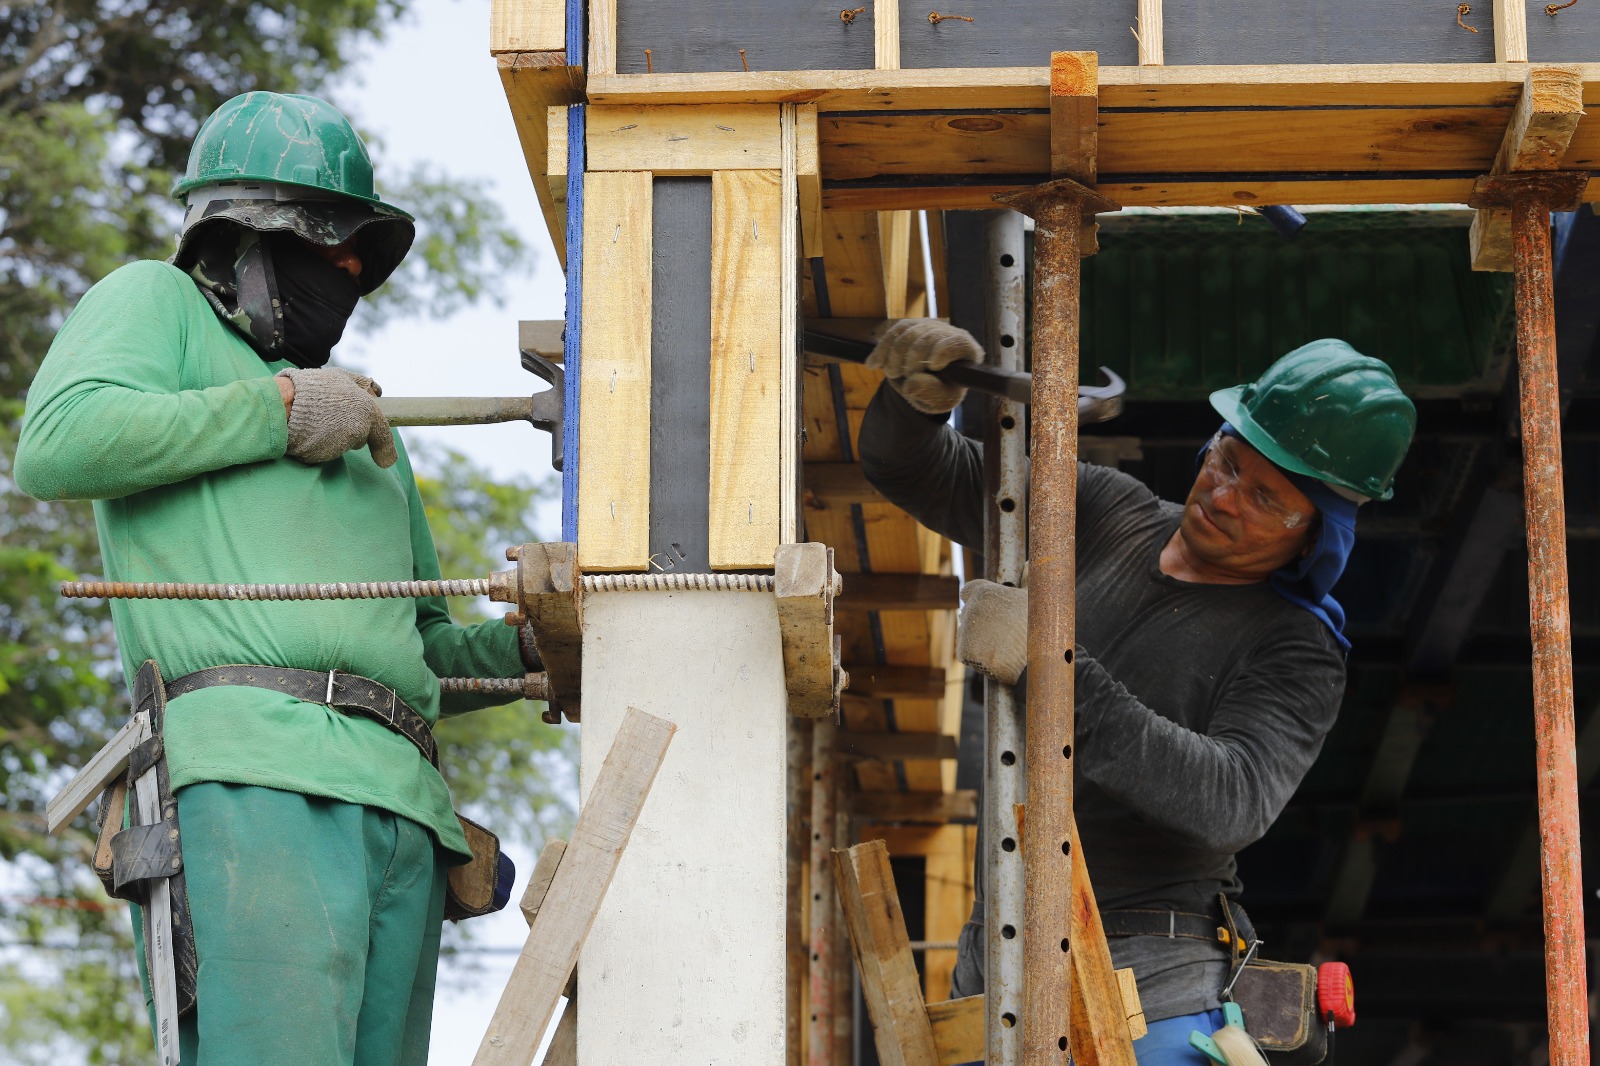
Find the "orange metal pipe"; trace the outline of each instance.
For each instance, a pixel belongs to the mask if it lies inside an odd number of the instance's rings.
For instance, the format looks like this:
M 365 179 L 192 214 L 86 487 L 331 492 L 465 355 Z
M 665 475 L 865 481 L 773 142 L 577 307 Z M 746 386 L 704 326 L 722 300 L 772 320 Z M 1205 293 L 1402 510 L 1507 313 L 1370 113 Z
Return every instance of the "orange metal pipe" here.
M 1588 1066 L 1588 1016 L 1569 603 L 1549 209 L 1546 198 L 1530 195 L 1517 198 L 1513 206 L 1513 253 L 1528 550 L 1543 908 L 1546 945 L 1547 1003 L 1551 1066 Z

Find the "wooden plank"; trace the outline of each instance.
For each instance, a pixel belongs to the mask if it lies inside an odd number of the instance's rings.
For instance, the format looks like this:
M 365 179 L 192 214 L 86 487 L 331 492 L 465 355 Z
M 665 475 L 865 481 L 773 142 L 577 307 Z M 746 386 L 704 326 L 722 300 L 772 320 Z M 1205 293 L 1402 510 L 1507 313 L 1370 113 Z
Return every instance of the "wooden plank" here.
M 568 224 L 568 196 L 569 180 L 568 105 L 548 105 L 546 128 L 548 142 L 543 173 L 550 200 L 550 211 L 546 219 L 561 266 L 566 269 L 566 231 Z M 530 161 L 530 173 L 537 176 L 538 168 Z M 540 199 L 541 211 L 545 200 Z
M 927 1004 L 927 1012 L 933 1033 L 940 1066 L 955 1066 L 984 1059 L 986 1053 L 985 1036 L 985 996 L 979 995 Z
M 569 1000 L 553 1034 L 540 1066 L 577 1066 L 577 1006 L 575 1000 Z
M 1513 113 L 1489 173 L 1559 169 L 1584 114 L 1583 104 L 1584 88 L 1580 73 L 1575 67 L 1535 67 L 1529 70 L 1523 92 Z M 1512 271 L 1510 209 L 1480 209 L 1475 213 L 1469 237 L 1474 270 Z
M 897 70 L 901 67 L 901 36 L 899 0 L 871 0 L 874 32 L 874 64 L 878 71 Z
M 837 706 L 833 642 L 832 594 L 837 578 L 832 565 L 832 551 L 820 543 L 779 545 L 774 558 L 774 587 L 790 714 L 807 719 L 831 716 Z
M 1128 1025 L 1130 1036 L 1135 1042 L 1148 1034 L 1148 1028 L 1138 992 L 1134 970 L 1130 967 L 1116 970 L 1115 975 L 1121 995 L 1121 1000 Z
M 1138 46 L 1138 61 L 1141 66 L 1160 66 L 1164 64 L 1164 18 L 1162 0 L 1138 0 L 1135 28 L 1135 35 Z
M 584 250 L 580 390 L 579 559 L 584 570 L 643 570 L 648 566 L 652 220 L 652 181 L 649 172 L 603 172 L 586 174 L 583 226 Z
M 1051 57 L 1050 107 L 1050 172 L 1053 177 L 1068 177 L 1092 187 L 1097 181 L 1098 133 L 1098 56 L 1092 52 L 1052 52 Z
M 896 733 L 864 734 L 851 732 L 839 734 L 839 752 L 845 756 L 889 761 L 909 759 L 954 760 L 958 753 L 956 738 L 950 735 L 935 733 Z
M 590 75 L 614 75 L 617 71 L 617 0 L 588 0 L 588 29 L 589 43 L 587 69 Z
M 531 928 L 549 890 L 567 846 L 567 841 L 552 838 L 542 849 L 519 904 L 520 909 L 527 924 Z
M 780 418 L 782 310 L 772 296 L 779 291 L 786 266 L 782 258 L 782 192 L 779 171 L 720 171 L 713 176 L 713 238 L 712 251 L 710 459 L 710 566 L 714 569 L 770 568 L 780 536 L 780 445 L 774 429 Z
M 1101 109 L 1236 106 L 1256 107 L 1355 106 L 1512 106 L 1527 69 L 1520 63 L 1466 63 L 1266 64 L 1253 65 L 1101 66 Z M 591 103 L 809 102 L 823 111 L 883 111 L 950 108 L 1039 109 L 1048 107 L 1049 68 L 1042 66 L 884 70 L 798 70 L 785 72 L 676 74 L 642 76 L 590 74 L 587 89 Z M 1586 83 L 1600 81 L 1600 63 L 1583 64 Z
M 843 968 L 835 955 L 844 949 L 838 935 L 844 919 L 835 878 L 829 876 L 830 856 L 838 842 L 835 837 L 841 777 L 844 771 L 836 756 L 836 725 L 830 718 L 822 718 L 813 723 L 813 743 L 811 764 L 810 849 L 809 942 L 811 946 L 811 965 L 808 976 L 809 1003 L 808 1060 L 814 1066 L 844 1066 L 833 1063 L 832 1048 L 835 1026 L 836 988 Z
M 814 258 L 823 255 L 821 186 L 818 135 L 818 113 L 815 104 L 803 104 L 796 107 L 796 134 L 798 190 L 801 225 L 801 249 L 803 257 Z
M 885 298 L 885 316 L 892 319 L 907 318 L 908 259 L 910 243 L 910 212 L 905 210 L 878 213 L 880 267 Z
M 676 728 L 671 722 L 630 708 L 594 785 L 579 814 L 573 833 L 474 1060 L 475 1066 L 530 1066 L 637 820 Z
M 800 282 L 799 267 L 801 256 L 800 202 L 799 115 L 797 105 L 787 104 L 780 106 L 781 153 L 779 218 L 781 231 L 779 261 L 781 273 L 778 302 L 779 326 L 779 421 L 775 428 L 779 436 L 779 544 L 793 544 L 801 538 L 801 433 L 799 402 L 802 355 L 799 345 L 800 321 Z
M 707 175 L 719 170 L 774 169 L 781 167 L 778 109 L 769 105 L 720 104 L 693 106 L 661 105 L 590 106 L 587 125 L 588 164 L 591 171 L 648 170 L 660 175 Z
M 512 115 L 513 122 L 539 205 L 558 255 L 565 265 L 565 219 L 564 192 L 560 208 L 551 184 L 556 180 L 550 175 L 550 107 L 572 103 L 581 98 L 582 72 L 569 67 L 565 51 L 503 53 L 496 57 L 496 65 Z M 563 151 L 560 173 L 565 174 Z
M 885 821 L 930 822 L 971 821 L 976 818 L 976 792 L 972 790 L 958 790 L 953 792 L 901 792 L 861 793 L 857 796 L 854 807 L 856 813 L 862 817 Z
M 1526 0 L 1493 0 L 1494 37 L 1495 43 L 1495 61 L 1501 63 L 1520 63 L 1528 61 L 1528 48 L 1526 18 Z
M 959 605 L 960 579 L 953 575 L 917 573 L 874 573 L 842 574 L 844 590 L 835 606 L 843 610 L 905 611 L 955 610 Z
M 931 943 L 955 943 L 973 907 L 973 879 L 976 826 L 947 825 L 940 828 L 937 839 L 939 846 L 928 853 L 925 863 L 924 938 Z M 957 953 L 954 949 L 930 949 L 925 950 L 923 961 L 924 999 L 928 1005 L 948 1000 Z
M 834 871 L 865 998 L 872 1021 L 879 1060 L 885 1066 L 934 1066 L 939 1059 L 914 962 L 886 848 L 881 841 L 871 841 L 834 853 Z
M 47 833 L 55 834 L 89 806 L 113 780 L 126 769 L 128 756 L 140 741 L 138 719 L 129 719 L 60 791 L 48 802 L 46 810 Z
M 566 0 L 492 0 L 490 18 L 490 53 L 496 55 L 507 52 L 563 51 L 566 44 Z
M 849 676 L 847 691 L 854 694 L 884 699 L 917 698 L 936 699 L 943 695 L 945 680 L 944 670 L 921 666 L 895 666 L 856 662 L 846 664 L 845 669 Z
M 1122 986 L 1116 976 L 1074 818 L 1069 813 L 1068 820 L 1072 852 L 1071 870 L 1070 963 L 1073 971 L 1070 983 L 1070 1023 L 1071 1045 L 1076 1062 L 1084 1066 L 1136 1066 L 1129 1023 L 1130 1013 L 1123 1004 Z
M 807 462 L 804 467 L 804 485 L 809 505 L 845 504 L 869 502 L 882 503 L 887 502 L 880 492 L 867 481 L 859 463 L 827 463 Z
M 823 217 L 824 274 L 832 315 L 846 317 L 884 317 L 885 300 L 878 220 L 876 213 L 866 212 L 857 213 L 824 210 Z M 824 205 L 829 191 L 824 183 Z
M 554 363 L 563 363 L 565 356 L 564 336 L 565 320 L 523 320 L 518 322 L 518 350 L 533 352 Z

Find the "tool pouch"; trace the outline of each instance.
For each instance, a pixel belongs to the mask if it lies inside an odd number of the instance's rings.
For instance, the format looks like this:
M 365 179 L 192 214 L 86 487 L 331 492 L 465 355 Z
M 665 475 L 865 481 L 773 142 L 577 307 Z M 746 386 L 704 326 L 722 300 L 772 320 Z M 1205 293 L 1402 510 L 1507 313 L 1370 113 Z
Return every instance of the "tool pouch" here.
M 1327 1052 L 1327 1029 L 1316 1017 L 1316 966 L 1255 959 L 1245 966 L 1234 987 L 1233 998 L 1240 1006 L 1247 1031 L 1257 1041 L 1268 1061 L 1276 1066 L 1311 1066 L 1324 1062 Z
M 469 863 L 451 868 L 448 875 L 444 919 L 458 921 L 502 910 L 508 903 L 515 876 L 515 867 L 511 859 L 500 850 L 499 841 L 494 833 L 458 813 L 457 817 L 473 855 Z
M 174 963 L 180 1016 L 194 1007 L 198 964 L 183 872 L 176 798 L 172 791 L 162 743 L 166 693 L 157 664 L 148 659 L 135 677 L 133 688 L 134 713 L 149 712 L 153 737 L 130 753 L 127 778 L 107 787 L 101 801 L 99 838 L 93 861 L 94 869 L 109 895 L 144 906 L 148 901 L 150 880 L 162 876 L 170 882 Z M 153 824 L 131 824 L 129 797 L 139 777 L 150 771 L 156 772 L 161 819 Z

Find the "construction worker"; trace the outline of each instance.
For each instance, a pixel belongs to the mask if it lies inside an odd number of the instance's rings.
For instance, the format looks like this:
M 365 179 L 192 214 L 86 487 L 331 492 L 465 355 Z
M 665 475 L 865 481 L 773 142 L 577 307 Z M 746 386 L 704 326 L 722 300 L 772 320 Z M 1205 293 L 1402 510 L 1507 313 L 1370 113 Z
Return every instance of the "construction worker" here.
M 18 487 L 40 499 L 92 499 L 107 579 L 124 581 L 319 582 L 437 579 L 438 560 L 405 451 L 380 412 L 372 379 L 326 365 L 357 303 L 394 272 L 414 241 L 413 218 L 376 197 L 368 153 L 347 119 L 328 103 L 309 97 L 253 91 L 224 103 L 200 128 L 175 196 L 187 206 L 174 258 L 124 265 L 92 288 L 64 323 L 31 387 L 14 470 Z M 473 857 L 435 761 L 431 725 L 440 717 L 497 702 L 492 698 L 440 695 L 438 676 L 514 677 L 540 665 L 518 630 L 496 622 L 457 627 L 438 598 L 296 602 L 113 600 L 112 617 L 129 685 L 151 659 L 165 680 L 164 773 L 175 796 L 186 899 L 173 901 L 175 925 L 192 918 L 194 989 L 181 991 L 181 1054 L 184 1064 L 425 1063 L 448 869 Z
M 1336 717 L 1345 682 L 1344 614 L 1330 592 L 1347 563 L 1360 504 L 1387 497 L 1414 430 L 1415 412 L 1387 365 L 1337 340 L 1318 340 L 1281 357 L 1253 383 L 1212 393 L 1211 404 L 1225 421 L 1198 454 L 1194 484 L 1183 504 L 1161 501 L 1136 479 L 1115 470 L 1080 463 L 1077 501 L 1076 820 L 1116 967 L 1133 967 L 1150 1033 L 1135 1044 L 1141 1066 L 1206 1065 L 1187 1037 L 1222 1028 L 1219 993 L 1253 932 L 1237 902 L 1236 852 L 1264 835 L 1312 763 Z M 945 420 L 965 392 L 931 373 L 956 360 L 982 360 L 982 350 L 968 333 L 935 320 L 906 320 L 887 330 L 869 361 L 888 376 L 867 410 L 859 439 L 864 470 L 871 484 L 930 528 L 981 551 L 985 500 L 982 447 L 957 434 Z M 969 580 L 959 632 L 960 658 L 1005 683 L 1025 682 L 1027 590 Z M 953 995 L 984 991 L 981 858 L 978 901 L 960 940 Z

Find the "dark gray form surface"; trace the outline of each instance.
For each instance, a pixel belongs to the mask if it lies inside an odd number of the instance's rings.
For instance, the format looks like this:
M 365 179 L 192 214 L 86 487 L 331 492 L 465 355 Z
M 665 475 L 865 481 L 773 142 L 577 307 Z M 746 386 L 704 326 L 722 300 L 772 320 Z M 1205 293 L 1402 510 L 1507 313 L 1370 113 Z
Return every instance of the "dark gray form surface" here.
M 871 0 L 842 4 L 840 0 L 694 0 L 685 3 L 660 0 L 619 0 L 617 8 L 617 69 L 619 73 L 647 73 L 645 49 L 650 49 L 649 67 L 655 73 L 733 71 L 748 70 L 867 69 L 874 67 L 874 31 Z M 865 9 L 848 24 L 839 18 L 842 7 Z
M 710 178 L 657 178 L 653 186 L 651 334 L 650 533 L 651 572 L 709 572 L 709 431 L 712 199 Z
M 1136 0 L 1118 0 L 1108 3 L 1079 0 L 925 0 L 920 4 L 901 2 L 901 66 L 905 68 L 951 68 L 1048 67 L 1052 51 L 1098 51 L 1101 66 L 1138 64 L 1138 45 L 1132 32 L 1137 10 Z M 972 21 L 952 17 L 931 24 L 929 16 L 935 12 L 970 17 Z
M 1405 63 L 1494 62 L 1494 38 L 1491 0 L 1477 0 L 1463 22 L 1477 29 L 1476 33 L 1457 25 L 1457 4 L 1446 0 L 1301 0 L 1289 4 L 1279 0 L 1164 0 L 1164 60 L 1167 65 L 1212 65 L 1323 63 Z
M 1527 7 L 1527 37 L 1529 61 L 1537 63 L 1600 63 L 1600 5 L 1591 0 L 1582 0 L 1574 6 L 1562 8 L 1553 15 L 1548 14 L 1546 0 L 1529 0 Z

